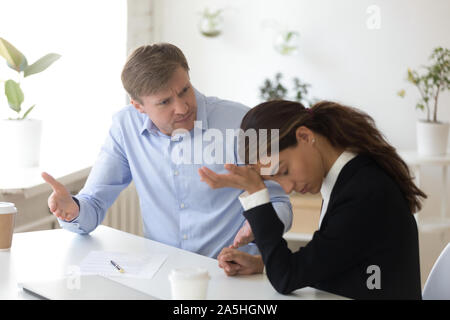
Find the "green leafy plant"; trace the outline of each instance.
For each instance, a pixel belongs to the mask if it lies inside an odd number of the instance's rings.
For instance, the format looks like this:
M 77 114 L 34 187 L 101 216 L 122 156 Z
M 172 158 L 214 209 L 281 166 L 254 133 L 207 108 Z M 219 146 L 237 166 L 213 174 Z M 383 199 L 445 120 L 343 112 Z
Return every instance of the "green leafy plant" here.
M 223 10 L 221 9 L 211 11 L 207 8 L 206 7 L 202 13 L 201 12 L 202 19 L 200 22 L 200 30 L 201 34 L 207 37 L 215 37 L 219 35 L 220 35 L 221 31 L 222 15 Z
M 426 110 L 427 116 L 427 122 L 437 122 L 437 112 L 439 95 L 444 91 L 450 89 L 450 50 L 446 48 L 438 47 L 432 50 L 432 53 L 428 59 L 431 60 L 431 64 L 427 66 L 422 66 L 424 72 L 420 73 L 415 70 L 408 69 L 407 74 L 407 81 L 416 86 L 420 94 L 420 99 L 416 105 L 416 108 L 422 110 Z M 406 92 L 405 92 L 404 88 L 397 93 L 400 97 L 404 97 Z
M 17 72 L 18 76 L 16 80 L 11 79 L 4 81 L 4 91 L 10 108 L 17 113 L 17 118 L 14 120 L 22 120 L 26 118 L 36 105 L 29 107 L 21 116 L 22 108 L 22 104 L 24 100 L 24 94 L 21 88 L 21 81 L 28 76 L 42 72 L 62 56 L 55 53 L 50 53 L 42 57 L 33 63 L 29 65 L 25 56 L 16 48 L 12 44 L 0 37 L 0 55 L 6 60 L 7 66 Z
M 296 53 L 298 49 L 297 38 L 298 38 L 300 34 L 296 31 L 286 31 L 279 33 L 279 34 L 276 40 L 275 48 L 280 54 L 285 55 L 290 55 Z
M 275 74 L 275 79 L 265 79 L 262 86 L 259 87 L 260 93 L 260 97 L 263 101 L 280 100 L 290 100 L 299 102 L 306 106 L 310 106 L 315 103 L 318 99 L 308 99 L 308 89 L 312 86 L 309 84 L 301 81 L 299 78 L 295 77 L 292 79 L 293 85 L 292 89 L 293 93 L 292 95 L 289 94 L 289 90 L 282 82 L 283 75 L 279 72 Z

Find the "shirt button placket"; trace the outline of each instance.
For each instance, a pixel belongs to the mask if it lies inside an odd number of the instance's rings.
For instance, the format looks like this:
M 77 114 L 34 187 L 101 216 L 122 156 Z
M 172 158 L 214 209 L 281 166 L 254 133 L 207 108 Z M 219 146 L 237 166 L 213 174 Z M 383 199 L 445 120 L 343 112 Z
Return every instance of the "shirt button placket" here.
M 188 235 L 187 234 L 185 229 L 184 231 L 184 227 L 185 226 L 181 225 L 182 238 L 184 241 L 187 240 L 188 239 Z M 185 203 L 181 202 L 183 203 L 180 203 L 179 207 L 181 211 L 186 207 Z M 188 245 L 184 242 L 182 244 L 182 248 L 185 249 L 187 249 L 186 245 Z M 185 219 L 180 219 L 183 220 Z

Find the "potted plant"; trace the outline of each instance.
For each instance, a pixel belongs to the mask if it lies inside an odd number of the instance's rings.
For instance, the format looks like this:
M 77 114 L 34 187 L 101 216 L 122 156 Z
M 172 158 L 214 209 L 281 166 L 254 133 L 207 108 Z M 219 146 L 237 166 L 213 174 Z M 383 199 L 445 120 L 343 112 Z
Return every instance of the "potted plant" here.
M 260 97 L 262 101 L 281 100 L 281 99 L 294 101 L 299 102 L 306 106 L 310 106 L 314 104 L 318 99 L 308 99 L 308 90 L 311 86 L 310 84 L 302 82 L 299 78 L 295 77 L 292 79 L 293 85 L 292 89 L 293 93 L 291 96 L 289 93 L 289 89 L 281 82 L 283 75 L 279 72 L 275 74 L 275 79 L 265 79 L 263 85 L 259 88 L 260 92 Z
M 418 152 L 420 155 L 433 156 L 446 154 L 449 129 L 449 123 L 438 121 L 437 115 L 438 107 L 438 100 L 441 93 L 446 90 L 450 89 L 450 50 L 446 48 L 436 47 L 430 56 L 431 64 L 427 66 L 423 66 L 424 72 L 420 73 L 414 70 L 408 69 L 407 76 L 407 81 L 413 84 L 418 90 L 420 94 L 420 98 L 416 105 L 416 108 L 426 112 L 427 117 L 426 120 L 419 120 L 417 123 L 417 142 Z M 400 90 L 397 95 L 405 97 L 405 90 Z
M 16 79 L 9 79 L 4 82 L 4 91 L 9 107 L 16 113 L 16 117 L 0 120 L 0 139 L 2 142 L 2 149 L 8 151 L 8 157 L 3 157 L 4 160 L 8 160 L 6 164 L 22 167 L 30 167 L 39 165 L 40 144 L 42 125 L 40 120 L 27 118 L 30 113 L 34 108 L 35 104 L 23 110 L 22 105 L 24 101 L 24 94 L 21 88 L 22 81 L 28 76 L 42 72 L 46 69 L 54 62 L 60 58 L 60 55 L 53 53 L 48 54 L 42 57 L 32 64 L 28 64 L 26 57 L 16 48 L 12 44 L 0 37 L 0 55 L 6 60 L 7 66 L 14 70 L 17 74 Z
M 200 32 L 203 36 L 212 38 L 216 37 L 220 35 L 222 31 L 223 25 L 222 8 L 214 11 L 210 11 L 207 7 L 201 14 L 201 18 L 199 24 L 199 28 Z
M 299 39 L 300 36 L 299 32 L 295 31 L 288 31 L 284 30 L 278 32 L 274 41 L 274 47 L 276 51 L 282 55 L 293 55 L 298 53 Z

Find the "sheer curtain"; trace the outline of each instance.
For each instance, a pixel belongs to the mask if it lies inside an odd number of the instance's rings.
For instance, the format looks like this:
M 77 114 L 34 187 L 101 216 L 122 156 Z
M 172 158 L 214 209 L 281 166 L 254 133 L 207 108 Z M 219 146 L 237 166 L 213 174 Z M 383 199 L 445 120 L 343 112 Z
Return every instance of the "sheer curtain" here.
M 111 116 L 125 105 L 125 94 L 120 79 L 120 73 L 126 59 L 127 11 L 127 0 L 38 0 L 0 0 L 0 36 L 9 41 L 25 55 L 30 64 L 51 51 L 60 54 L 61 58 L 43 72 L 26 78 L 21 82 L 25 97 L 23 108 L 37 104 L 28 117 L 42 119 L 44 128 L 42 140 L 41 159 L 56 161 L 77 161 L 77 159 L 94 159 L 107 134 L 111 121 Z M 6 118 L 13 115 L 7 104 L 1 83 L 0 88 L 0 118 Z M 15 79 L 17 74 L 8 68 L 0 58 L 0 80 Z

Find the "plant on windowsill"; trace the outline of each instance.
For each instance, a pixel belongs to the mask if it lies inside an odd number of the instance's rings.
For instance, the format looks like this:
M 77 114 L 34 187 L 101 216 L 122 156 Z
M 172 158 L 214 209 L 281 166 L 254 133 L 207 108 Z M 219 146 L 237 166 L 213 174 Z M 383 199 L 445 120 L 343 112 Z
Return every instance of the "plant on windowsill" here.
M 431 65 L 423 66 L 424 72 L 420 73 L 415 70 L 408 69 L 407 74 L 407 81 L 416 86 L 420 94 L 420 98 L 416 105 L 416 108 L 426 112 L 427 117 L 426 120 L 419 120 L 417 123 L 417 139 L 418 153 L 422 155 L 432 156 L 446 154 L 449 129 L 449 123 L 438 121 L 437 117 L 438 105 L 438 100 L 441 93 L 450 89 L 450 50 L 446 48 L 438 47 L 432 50 L 432 53 L 429 58 Z M 400 90 L 397 94 L 401 97 L 405 97 L 405 90 Z
M 17 113 L 17 117 L 4 120 L 0 120 L 0 139 L 5 150 L 8 150 L 8 157 L 2 157 L 7 159 L 9 164 L 21 167 L 30 167 L 39 165 L 39 158 L 40 140 L 42 129 L 41 120 L 29 119 L 28 116 L 35 106 L 33 105 L 25 110 L 21 109 L 24 101 L 24 94 L 21 88 L 22 81 L 28 76 L 39 73 L 45 70 L 53 63 L 60 58 L 60 54 L 52 53 L 48 54 L 42 57 L 32 64 L 29 65 L 25 56 L 16 48 L 11 43 L 0 37 L 0 55 L 6 60 L 7 66 L 17 72 L 17 78 L 4 81 L 4 92 L 10 109 Z

